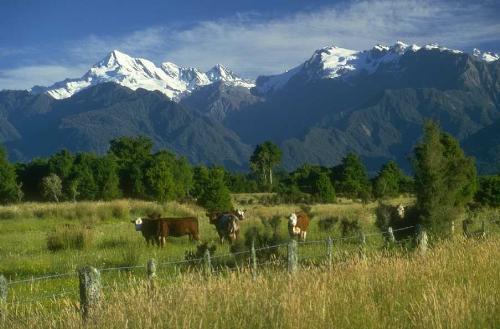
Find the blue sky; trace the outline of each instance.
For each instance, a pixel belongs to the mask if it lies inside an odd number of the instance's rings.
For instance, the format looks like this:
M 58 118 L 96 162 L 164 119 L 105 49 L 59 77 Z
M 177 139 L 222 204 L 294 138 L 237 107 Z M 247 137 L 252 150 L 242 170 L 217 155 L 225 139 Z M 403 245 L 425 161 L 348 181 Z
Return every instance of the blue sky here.
M 391 0 L 326 1 L 322 0 L 144 0 L 140 1 L 112 0 L 0 0 L 0 90 L 29 88 L 35 84 L 47 85 L 68 77 L 78 77 L 113 49 L 118 49 L 132 56 L 148 58 L 157 63 L 171 61 L 180 65 L 207 69 L 217 63 L 226 65 L 244 77 L 253 78 L 261 74 L 278 73 L 294 66 L 308 58 L 316 48 L 332 45 L 354 49 L 367 49 L 378 43 L 393 45 L 397 40 L 416 44 L 438 43 L 446 47 L 469 51 L 475 47 L 485 51 L 500 52 L 500 1 Z

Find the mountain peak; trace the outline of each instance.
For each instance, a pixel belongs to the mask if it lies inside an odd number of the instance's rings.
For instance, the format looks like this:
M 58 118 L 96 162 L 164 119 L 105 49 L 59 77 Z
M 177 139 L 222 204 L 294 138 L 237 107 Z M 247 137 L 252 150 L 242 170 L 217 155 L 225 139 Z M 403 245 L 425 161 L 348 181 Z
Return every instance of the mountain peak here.
M 500 55 L 496 53 L 490 52 L 481 52 L 479 49 L 475 48 L 474 47 L 472 54 L 473 56 L 486 62 L 491 62 L 496 61 L 500 59 Z
M 212 81 L 226 80 L 229 81 L 240 80 L 241 78 L 239 77 L 226 67 L 224 65 L 220 64 L 216 64 L 206 73 L 209 79 Z
M 268 93 L 282 88 L 289 80 L 298 75 L 307 81 L 325 79 L 346 78 L 352 75 L 364 72 L 368 74 L 372 74 L 382 66 L 392 66 L 391 70 L 397 70 L 401 57 L 410 52 L 415 53 L 422 49 L 425 51 L 432 51 L 449 52 L 455 54 L 461 54 L 461 51 L 447 48 L 434 43 L 425 45 L 421 47 L 415 44 L 410 45 L 402 41 L 398 41 L 391 46 L 377 44 L 369 50 L 359 51 L 342 48 L 335 45 L 321 48 L 315 51 L 311 57 L 303 63 L 281 74 L 257 77 L 257 83 L 256 90 L 261 93 Z M 484 60 L 489 61 L 498 60 L 499 56 L 497 54 L 485 53 L 477 56 Z
M 82 77 L 78 79 L 68 79 L 54 84 L 47 88 L 33 88 L 32 92 L 44 92 L 57 99 L 67 98 L 84 89 L 94 85 L 106 82 L 113 82 L 134 90 L 140 88 L 148 90 L 158 90 L 172 99 L 177 100 L 199 87 L 218 81 L 241 85 L 247 88 L 254 87 L 253 83 L 245 81 L 223 65 L 218 64 L 205 73 L 195 68 L 187 68 L 181 67 L 171 62 L 164 62 L 158 67 L 151 61 L 140 58 L 134 58 L 116 49 L 110 52 L 100 61 L 96 64 Z
M 97 63 L 94 67 L 101 66 L 111 67 L 115 65 L 122 65 L 127 63 L 133 60 L 133 58 L 126 54 L 115 49 L 108 53 L 102 60 Z

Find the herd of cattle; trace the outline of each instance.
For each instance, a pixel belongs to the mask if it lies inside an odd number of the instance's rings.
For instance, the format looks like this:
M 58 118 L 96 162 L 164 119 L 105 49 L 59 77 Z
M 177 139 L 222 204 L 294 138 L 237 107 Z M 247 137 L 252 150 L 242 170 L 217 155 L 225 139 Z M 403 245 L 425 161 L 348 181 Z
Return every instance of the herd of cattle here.
M 188 235 L 191 240 L 200 240 L 198 220 L 196 217 L 168 218 L 162 217 L 157 214 L 152 214 L 147 217 L 140 217 L 132 221 L 135 225 L 136 231 L 140 231 L 145 239 L 147 244 L 155 244 L 161 247 L 165 245 L 167 237 L 178 237 Z M 232 243 L 238 239 L 240 228 L 239 222 L 245 219 L 245 210 L 238 209 L 234 211 L 206 213 L 210 223 L 214 225 L 219 236 L 221 245 L 225 241 Z M 308 216 L 305 212 L 293 212 L 288 219 L 288 229 L 291 238 L 296 238 L 305 241 L 310 220 Z

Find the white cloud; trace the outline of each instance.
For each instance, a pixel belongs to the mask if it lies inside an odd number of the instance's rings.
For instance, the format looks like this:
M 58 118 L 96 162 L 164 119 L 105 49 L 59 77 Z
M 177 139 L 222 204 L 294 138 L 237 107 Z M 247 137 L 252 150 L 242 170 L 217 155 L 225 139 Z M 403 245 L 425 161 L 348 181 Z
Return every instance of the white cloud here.
M 46 86 L 69 77 L 81 76 L 86 69 L 82 67 L 69 67 L 54 65 L 39 65 L 37 66 L 29 66 L 0 71 L 0 90 L 5 89 L 27 89 L 35 85 L 41 85 Z
M 249 77 L 283 71 L 307 59 L 315 49 L 333 44 L 343 47 L 355 49 L 366 49 L 378 43 L 391 44 L 398 40 L 422 44 L 437 42 L 447 47 L 466 48 L 481 42 L 499 41 L 500 22 L 488 9 L 480 4 L 469 4 L 446 1 L 418 0 L 376 0 L 374 1 L 355 1 L 348 5 L 340 5 L 306 13 L 301 13 L 290 16 L 272 19 L 254 14 L 248 15 L 240 15 L 215 21 L 203 21 L 188 29 L 156 27 L 136 32 L 121 39 L 101 38 L 93 37 L 76 47 L 76 53 L 89 53 L 96 49 L 101 55 L 111 48 L 118 48 L 133 55 L 147 57 L 157 61 L 167 60 L 186 66 L 194 66 L 206 69 L 217 63 L 222 63 L 232 68 L 237 72 Z
M 171 61 L 184 66 L 192 66 L 207 69 L 216 63 L 225 64 L 243 76 L 254 78 L 258 75 L 282 72 L 304 61 L 318 48 L 334 44 L 342 47 L 354 49 L 367 49 L 378 43 L 391 44 L 399 40 L 409 43 L 425 44 L 436 42 L 447 47 L 467 50 L 481 43 L 500 43 L 500 23 L 495 12 L 490 10 L 486 2 L 469 4 L 465 2 L 438 0 L 367 0 L 351 2 L 273 19 L 257 14 L 239 14 L 229 18 L 211 21 L 203 21 L 189 27 L 182 27 L 169 25 L 152 27 L 119 37 L 94 35 L 63 45 L 64 62 L 75 63 L 80 67 L 88 67 L 99 60 L 112 49 L 119 49 L 133 56 L 145 57 L 157 62 Z M 72 67 L 59 66 L 53 74 L 44 67 L 39 72 L 39 78 L 33 75 L 29 81 L 35 80 L 40 83 L 53 77 L 65 75 L 80 76 Z M 19 80 L 16 85 L 29 87 L 28 82 Z M 6 87 L 0 76 L 0 89 Z

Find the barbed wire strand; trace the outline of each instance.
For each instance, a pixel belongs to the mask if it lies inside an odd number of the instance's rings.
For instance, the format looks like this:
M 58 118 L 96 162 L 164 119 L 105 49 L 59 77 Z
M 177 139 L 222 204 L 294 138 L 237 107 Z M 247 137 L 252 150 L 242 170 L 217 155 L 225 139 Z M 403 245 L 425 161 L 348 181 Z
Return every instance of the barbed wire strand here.
M 58 273 L 25 279 L 8 282 L 8 285 L 13 285 L 23 283 L 30 283 L 30 282 L 47 280 L 69 276 L 76 276 L 77 272 L 67 272 L 65 273 Z M 195 259 L 174 261 L 160 263 L 156 266 L 166 266 L 198 262 L 204 260 L 204 257 Z M 146 268 L 145 264 L 144 265 L 128 266 L 104 268 L 97 269 L 102 272 L 131 269 Z M 211 259 L 216 259 L 226 257 L 231 257 L 242 254 L 250 253 L 252 250 L 246 250 L 233 253 L 228 253 L 220 255 L 212 256 Z M 256 248 L 255 252 L 287 246 L 289 243 L 283 243 L 274 245 Z M 332 241 L 354 239 L 359 239 L 360 235 L 353 236 L 336 238 L 332 238 Z M 306 244 L 325 243 L 326 240 L 312 240 L 314 241 L 300 242 L 298 244 Z M 383 232 L 377 233 L 365 234 L 365 237 L 379 235 L 389 234 L 388 230 Z M 415 225 L 392 230 L 395 232 L 405 230 L 416 227 Z

